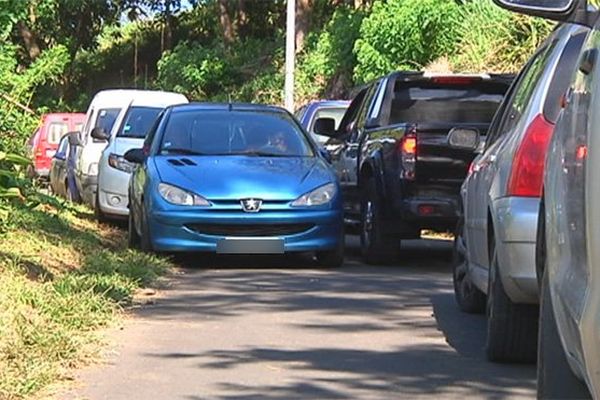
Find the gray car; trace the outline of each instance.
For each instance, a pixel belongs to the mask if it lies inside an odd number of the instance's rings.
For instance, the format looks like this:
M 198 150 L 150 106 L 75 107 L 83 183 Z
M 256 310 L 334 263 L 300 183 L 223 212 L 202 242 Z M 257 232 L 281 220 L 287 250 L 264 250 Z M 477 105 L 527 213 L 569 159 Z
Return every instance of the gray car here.
M 538 398 L 553 399 L 600 397 L 600 206 L 600 112 L 600 15 L 597 10 L 588 9 L 586 0 L 495 0 L 503 6 L 530 14 L 592 27 L 577 58 L 577 68 L 563 97 L 563 110 L 558 120 L 548 153 L 539 220 L 538 238 L 537 269 L 541 284 L 541 300 L 538 361 Z
M 566 25 L 556 29 L 538 49 L 521 71 L 498 110 L 488 134 L 483 152 L 474 161 L 461 190 L 463 205 L 463 217 L 456 234 L 454 277 L 456 299 L 461 309 L 467 312 L 486 312 L 488 323 L 486 350 L 488 358 L 493 361 L 535 361 L 537 348 L 538 292 L 535 264 L 536 232 L 543 176 L 544 159 L 560 110 L 559 96 L 566 90 L 587 30 L 575 25 Z

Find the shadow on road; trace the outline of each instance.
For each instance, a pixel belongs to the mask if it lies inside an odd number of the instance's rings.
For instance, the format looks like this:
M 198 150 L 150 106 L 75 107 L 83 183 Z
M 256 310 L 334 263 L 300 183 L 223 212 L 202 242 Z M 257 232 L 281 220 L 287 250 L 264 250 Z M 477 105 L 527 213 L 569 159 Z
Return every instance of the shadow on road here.
M 209 351 L 149 353 L 143 355 L 151 359 L 191 360 L 197 368 L 208 371 L 244 368 L 284 365 L 284 369 L 299 372 L 302 378 L 288 378 L 276 385 L 259 385 L 241 381 L 220 383 L 219 399 L 296 399 L 313 398 L 344 399 L 386 393 L 392 398 L 411 398 L 416 396 L 453 393 L 453 397 L 474 396 L 495 399 L 532 396 L 535 374 L 533 366 L 500 365 L 487 362 L 484 356 L 485 320 L 482 316 L 462 314 L 455 305 L 450 278 L 451 242 L 413 241 L 405 243 L 400 259 L 392 266 L 365 266 L 359 262 L 356 238 L 349 237 L 349 256 L 344 267 L 336 270 L 316 269 L 309 257 L 217 257 L 202 261 L 203 268 L 198 267 L 194 258 L 183 260 L 184 279 L 179 279 L 172 293 L 153 307 L 140 310 L 140 315 L 174 322 L 204 319 L 221 325 L 232 319 L 261 314 L 310 315 L 306 320 L 294 319 L 286 328 L 297 330 L 302 335 L 318 335 L 335 339 L 335 344 L 325 345 L 316 341 L 304 346 L 266 346 L 262 343 L 233 350 L 213 348 Z M 356 336 L 367 335 L 368 340 L 393 340 L 381 350 L 351 344 Z M 189 399 L 205 398 L 190 394 Z

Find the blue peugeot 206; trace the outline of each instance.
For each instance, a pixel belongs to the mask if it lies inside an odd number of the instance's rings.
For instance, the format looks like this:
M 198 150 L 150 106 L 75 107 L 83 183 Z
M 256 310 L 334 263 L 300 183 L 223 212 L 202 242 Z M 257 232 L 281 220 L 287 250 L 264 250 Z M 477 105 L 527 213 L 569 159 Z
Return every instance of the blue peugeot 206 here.
M 132 149 L 124 155 L 127 161 L 138 164 L 130 182 L 129 243 L 146 251 L 185 252 L 197 251 L 230 254 L 280 254 L 292 252 L 315 252 L 317 260 L 322 266 L 338 266 L 343 262 L 344 242 L 341 193 L 337 179 L 324 154 L 290 114 L 282 108 L 261 105 L 196 103 L 169 107 L 164 110 L 148 134 L 143 149 Z

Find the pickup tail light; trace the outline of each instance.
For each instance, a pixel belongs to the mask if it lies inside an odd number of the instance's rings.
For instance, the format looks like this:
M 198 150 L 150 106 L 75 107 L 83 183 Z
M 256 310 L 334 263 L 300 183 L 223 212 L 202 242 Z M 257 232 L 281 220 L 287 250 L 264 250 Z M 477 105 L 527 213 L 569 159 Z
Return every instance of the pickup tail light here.
M 415 180 L 415 169 L 418 152 L 418 145 L 416 131 L 414 128 L 407 131 L 398 143 L 398 147 L 401 159 L 402 167 L 402 173 L 401 178 L 411 180 Z
M 544 169 L 545 158 L 550 140 L 554 129 L 554 125 L 546 120 L 542 114 L 538 114 L 532 121 L 528 127 L 514 157 L 508 184 L 508 196 L 531 197 L 541 197 Z

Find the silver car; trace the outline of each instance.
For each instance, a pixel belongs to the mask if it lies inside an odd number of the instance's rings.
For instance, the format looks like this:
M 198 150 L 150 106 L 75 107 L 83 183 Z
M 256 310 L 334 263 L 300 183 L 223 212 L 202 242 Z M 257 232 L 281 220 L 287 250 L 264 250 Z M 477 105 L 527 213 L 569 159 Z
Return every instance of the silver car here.
M 565 398 L 600 398 L 600 210 L 600 112 L 600 20 L 598 10 L 588 10 L 586 0 L 503 0 L 501 5 L 531 14 L 592 27 L 577 58 L 577 68 L 563 97 L 563 110 L 558 120 L 548 153 L 539 220 L 537 264 L 538 276 L 541 282 L 541 299 L 538 362 L 538 398 L 546 399 Z
M 576 59 L 584 40 L 586 29 L 573 25 L 566 25 L 556 29 L 537 50 L 519 74 L 500 107 L 490 128 L 483 153 L 474 160 L 461 191 L 463 206 L 463 220 L 459 225 L 455 241 L 454 281 L 456 298 L 461 309 L 467 312 L 486 312 L 488 324 L 486 352 L 491 361 L 535 361 L 537 349 L 538 294 L 535 264 L 536 232 L 543 176 L 544 159 L 560 110 L 559 96 L 566 90 L 576 63 Z

